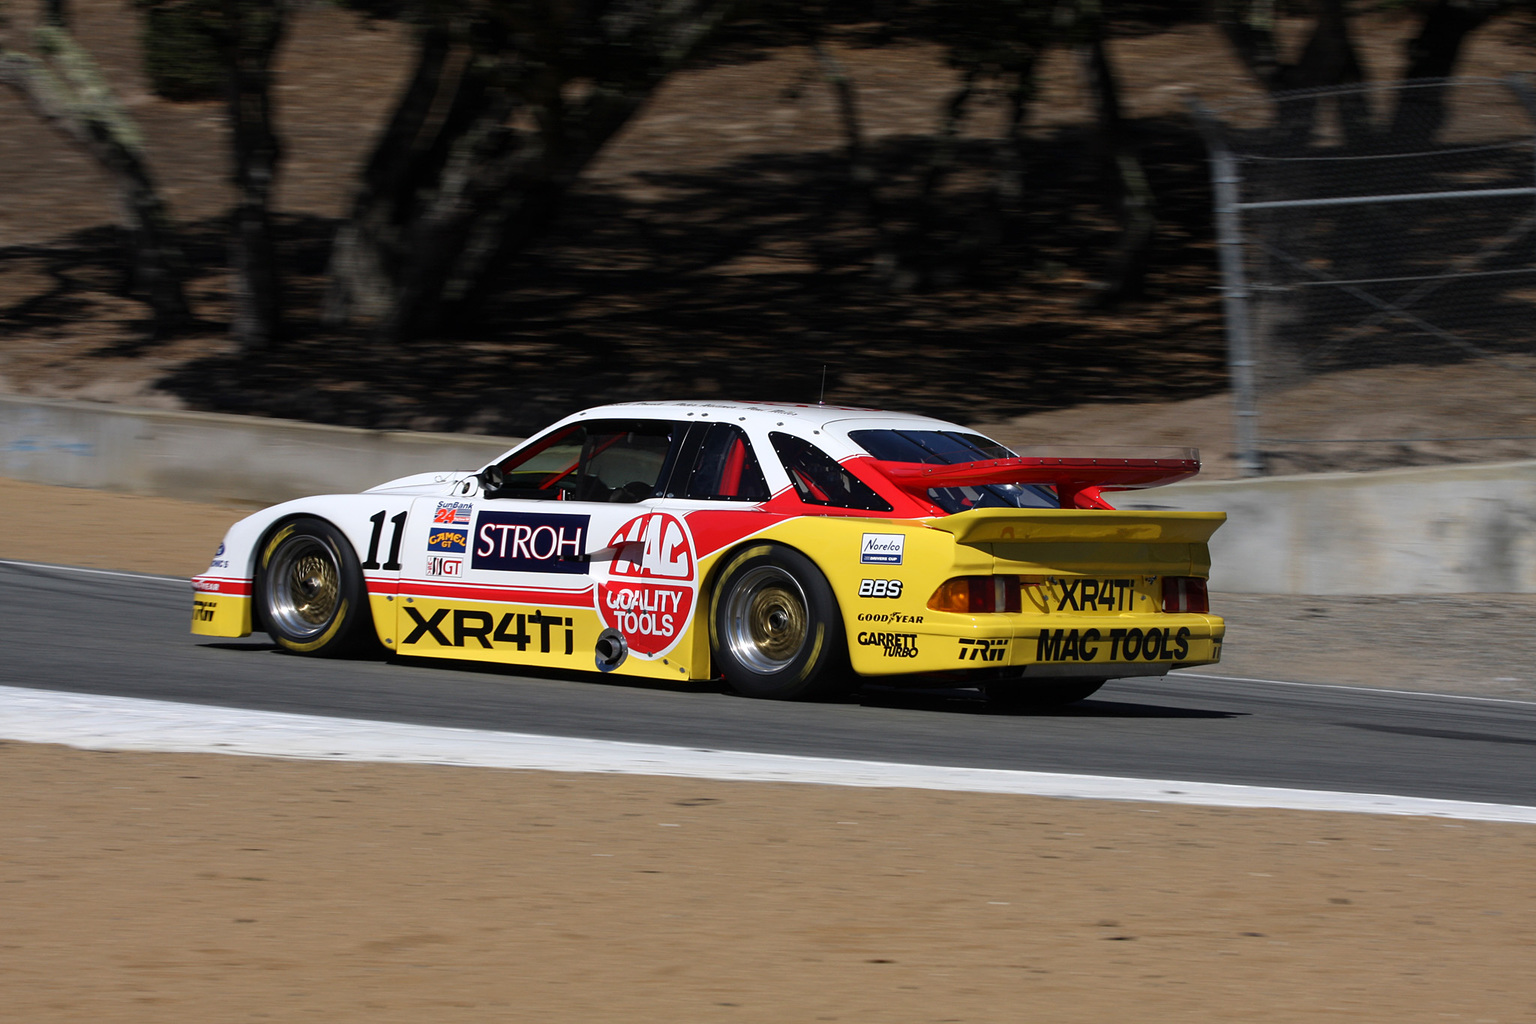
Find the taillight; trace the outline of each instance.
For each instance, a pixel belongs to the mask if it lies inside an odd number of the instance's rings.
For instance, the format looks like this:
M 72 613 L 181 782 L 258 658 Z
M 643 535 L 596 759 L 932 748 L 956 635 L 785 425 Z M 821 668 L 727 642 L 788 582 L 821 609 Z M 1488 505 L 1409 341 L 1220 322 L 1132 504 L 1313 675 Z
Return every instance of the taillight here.
M 928 602 L 928 607 L 933 610 L 969 614 L 999 612 L 1020 612 L 1021 606 L 1019 578 L 1015 576 L 964 576 L 950 579 L 938 588 Z
M 1206 579 L 1194 577 L 1165 576 L 1162 580 L 1162 608 L 1164 612 L 1209 613 L 1209 604 Z

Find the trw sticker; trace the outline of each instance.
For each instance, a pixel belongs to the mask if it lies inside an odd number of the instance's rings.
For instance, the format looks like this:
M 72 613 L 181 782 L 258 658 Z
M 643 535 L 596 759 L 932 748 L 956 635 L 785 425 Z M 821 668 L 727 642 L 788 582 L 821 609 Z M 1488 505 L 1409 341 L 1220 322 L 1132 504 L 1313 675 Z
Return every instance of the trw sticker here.
M 647 660 L 659 659 L 672 650 L 686 631 L 695 610 L 697 587 L 696 556 L 692 539 L 682 520 L 666 512 L 653 512 L 632 519 L 617 530 L 608 544 L 615 552 L 607 578 L 596 587 L 597 612 L 602 623 L 622 633 L 632 655 Z

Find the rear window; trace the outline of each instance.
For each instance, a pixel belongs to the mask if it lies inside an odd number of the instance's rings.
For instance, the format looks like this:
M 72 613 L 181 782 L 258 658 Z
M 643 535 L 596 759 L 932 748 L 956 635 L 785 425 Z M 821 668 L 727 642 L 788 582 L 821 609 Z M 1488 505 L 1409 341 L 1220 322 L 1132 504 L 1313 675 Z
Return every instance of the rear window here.
M 934 464 L 953 464 L 1015 457 L 1012 451 L 981 435 L 962 431 L 868 429 L 849 432 L 850 439 L 875 458 L 882 461 Z M 975 508 L 1059 508 L 1054 487 L 1039 485 L 993 484 L 987 485 L 928 489 L 928 497 L 938 507 L 951 514 Z
M 800 499 L 808 504 L 869 511 L 890 512 L 892 506 L 823 451 L 805 439 L 779 432 L 771 432 L 769 438 Z
M 769 490 L 749 440 L 741 429 L 731 424 L 696 424 L 673 477 L 669 495 L 695 499 L 765 502 L 770 497 Z

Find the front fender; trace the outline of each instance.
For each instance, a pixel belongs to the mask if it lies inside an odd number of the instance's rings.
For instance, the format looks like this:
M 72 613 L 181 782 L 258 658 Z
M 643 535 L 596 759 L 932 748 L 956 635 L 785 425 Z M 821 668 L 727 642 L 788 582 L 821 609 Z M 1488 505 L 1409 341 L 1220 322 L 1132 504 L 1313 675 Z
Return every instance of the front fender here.
M 238 521 L 229 528 L 207 571 L 192 579 L 195 596 L 192 629 L 195 634 L 230 637 L 246 636 L 260 627 L 259 614 L 253 606 L 258 561 L 263 543 L 281 524 L 303 516 L 325 520 L 342 532 L 364 566 L 365 585 L 372 603 L 387 600 L 398 591 L 399 566 L 387 561 L 392 547 L 398 552 L 395 530 L 403 530 L 405 518 L 415 496 L 410 494 L 369 493 L 354 495 L 332 495 L 301 498 L 267 508 Z

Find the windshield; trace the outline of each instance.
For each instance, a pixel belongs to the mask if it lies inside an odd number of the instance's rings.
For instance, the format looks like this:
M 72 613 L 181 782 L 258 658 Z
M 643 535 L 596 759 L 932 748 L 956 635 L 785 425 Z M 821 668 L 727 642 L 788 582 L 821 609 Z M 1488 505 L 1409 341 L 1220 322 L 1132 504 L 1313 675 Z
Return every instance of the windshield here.
M 848 437 L 875 458 L 882 461 L 933 464 L 953 464 L 1015 457 L 1012 451 L 979 434 L 950 430 L 913 430 L 867 429 L 851 431 Z M 976 508 L 1059 508 L 1054 487 L 1038 485 L 991 484 L 974 486 L 930 488 L 927 496 L 938 507 L 951 514 Z

